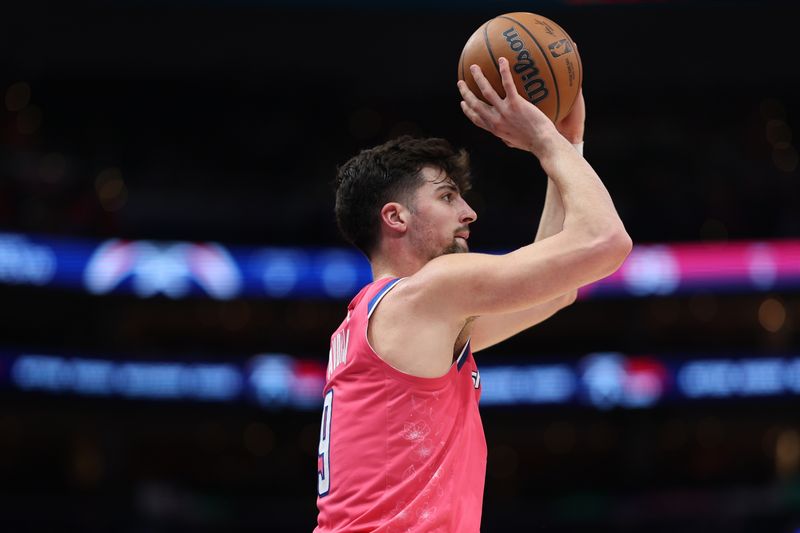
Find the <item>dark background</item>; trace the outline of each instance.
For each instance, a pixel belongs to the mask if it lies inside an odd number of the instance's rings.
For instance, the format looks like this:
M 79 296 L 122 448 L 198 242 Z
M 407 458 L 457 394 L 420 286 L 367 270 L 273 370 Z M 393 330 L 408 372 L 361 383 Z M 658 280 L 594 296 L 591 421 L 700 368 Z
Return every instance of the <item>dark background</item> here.
M 533 10 L 559 22 L 581 47 L 587 108 L 586 157 L 603 177 L 636 244 L 800 237 L 800 190 L 794 129 L 798 119 L 796 19 L 790 2 L 707 2 L 491 4 L 284 4 L 205 2 L 5 5 L 0 30 L 0 89 L 7 100 L 0 110 L 0 230 L 99 238 L 215 240 L 228 244 L 341 246 L 332 212 L 335 168 L 359 150 L 404 133 L 446 137 L 472 154 L 476 183 L 468 198 L 479 214 L 470 243 L 477 250 L 514 249 L 533 238 L 546 182 L 533 156 L 513 151 L 463 118 L 455 85 L 457 60 L 465 40 L 485 20 L 504 11 Z M 0 521 L 3 531 L 310 531 L 315 523 L 315 459 L 319 425 L 317 412 L 267 411 L 252 407 L 100 401 L 2 392 L 0 399 Z M 583 409 L 486 409 L 483 414 L 489 448 L 483 531 L 706 531 L 789 532 L 800 528 L 799 421 L 792 401 L 743 401 L 606 412 Z M 269 350 L 324 360 L 330 333 L 342 319 L 345 301 L 149 300 L 0 286 L 0 339 L 5 346 L 78 353 L 123 354 L 127 357 L 238 360 Z M 548 322 L 478 356 L 533 361 L 544 355 L 573 359 L 590 351 L 797 354 L 798 294 L 786 292 L 578 302 Z M 758 321 L 758 308 L 767 296 L 783 303 L 788 317 L 780 330 L 768 332 Z M 103 190 L 110 176 L 125 183 L 120 190 Z M 23 83 L 30 89 L 27 100 L 16 93 Z

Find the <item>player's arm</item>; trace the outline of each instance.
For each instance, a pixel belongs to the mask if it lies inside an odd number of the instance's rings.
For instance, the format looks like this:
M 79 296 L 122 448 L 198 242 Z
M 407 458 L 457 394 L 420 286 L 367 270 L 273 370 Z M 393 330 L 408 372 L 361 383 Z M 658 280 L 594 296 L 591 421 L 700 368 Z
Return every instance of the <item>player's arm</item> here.
M 436 258 L 407 280 L 403 292 L 416 311 L 427 316 L 442 314 L 458 319 L 492 314 L 515 313 L 552 300 L 609 275 L 619 267 L 632 248 L 631 241 L 602 182 L 589 164 L 580 156 L 543 113 L 516 92 L 507 60 L 501 59 L 500 70 L 507 98 L 500 98 L 477 68 L 472 73 L 490 104 L 481 103 L 463 84 L 458 84 L 463 95 L 462 109 L 473 122 L 504 140 L 508 145 L 532 152 L 558 187 L 564 207 L 563 229 L 558 233 L 501 256 L 478 254 L 450 254 Z
M 573 290 L 554 299 L 515 313 L 485 315 L 477 318 L 473 321 L 471 333 L 471 347 L 474 352 L 490 347 L 519 333 L 549 318 L 557 312 L 575 301 L 578 290 Z M 563 204 L 558 186 L 552 178 L 548 178 L 545 200 L 535 240 L 538 241 L 556 234 L 562 230 L 565 216 Z M 581 153 L 585 125 L 585 105 L 582 92 L 579 92 L 578 97 L 569 115 L 557 123 L 557 130 Z
M 471 348 L 474 353 L 492 346 L 501 342 L 548 319 L 560 310 L 574 302 L 578 291 L 570 291 L 569 293 L 519 312 L 486 315 L 476 318 L 473 323 L 470 336 L 471 340 Z
M 577 289 L 573 289 L 567 293 L 550 300 L 517 312 L 485 315 L 477 317 L 472 323 L 471 336 L 471 347 L 474 352 L 487 348 L 505 340 L 551 317 L 557 312 L 573 303 L 577 296 Z M 548 183 L 544 206 L 535 240 L 537 242 L 556 234 L 563 229 L 564 211 L 558 187 L 552 179 L 548 178 Z

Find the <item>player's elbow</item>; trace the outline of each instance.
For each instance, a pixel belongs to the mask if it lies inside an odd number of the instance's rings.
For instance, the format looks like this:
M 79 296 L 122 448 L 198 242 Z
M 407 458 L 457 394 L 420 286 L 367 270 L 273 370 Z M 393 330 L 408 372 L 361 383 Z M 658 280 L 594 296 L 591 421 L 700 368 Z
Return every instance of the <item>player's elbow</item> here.
M 578 291 L 574 290 L 566 294 L 561 297 L 561 307 L 562 309 L 571 305 L 576 302 Z
M 607 238 L 608 242 L 607 247 L 610 261 L 612 268 L 612 273 L 620 267 L 631 252 L 633 247 L 633 243 L 631 238 L 623 226 L 621 225 L 611 232 Z
M 598 258 L 602 264 L 605 272 L 605 276 L 609 275 L 616 271 L 621 266 L 632 250 L 633 245 L 632 240 L 622 225 L 617 226 L 603 233 L 601 237 L 596 243 L 594 248 Z

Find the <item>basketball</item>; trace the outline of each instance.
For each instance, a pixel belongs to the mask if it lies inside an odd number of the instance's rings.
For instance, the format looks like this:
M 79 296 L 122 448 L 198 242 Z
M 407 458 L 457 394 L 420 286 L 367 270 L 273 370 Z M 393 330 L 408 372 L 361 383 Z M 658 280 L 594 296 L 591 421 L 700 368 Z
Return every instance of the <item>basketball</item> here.
M 554 122 L 566 116 L 572 108 L 582 83 L 582 66 L 575 44 L 566 32 L 554 22 L 540 15 L 524 12 L 515 12 L 498 16 L 486 22 L 471 35 L 463 49 L 458 67 L 458 76 L 478 98 L 486 101 L 468 69 L 470 65 L 477 64 L 500 97 L 505 97 L 497 62 L 500 57 L 507 57 L 518 93 L 538 107 Z

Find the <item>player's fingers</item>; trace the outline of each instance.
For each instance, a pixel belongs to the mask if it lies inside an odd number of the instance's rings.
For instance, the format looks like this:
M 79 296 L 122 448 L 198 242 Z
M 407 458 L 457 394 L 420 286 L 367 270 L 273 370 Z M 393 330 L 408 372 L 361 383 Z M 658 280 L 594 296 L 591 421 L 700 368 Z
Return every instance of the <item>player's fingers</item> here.
M 457 82 L 457 86 L 461 95 L 464 100 L 473 99 L 477 99 L 467 85 L 462 79 Z
M 486 123 L 481 117 L 474 109 L 470 107 L 468 103 L 464 101 L 461 101 L 461 106 L 462 110 L 469 120 L 473 122 L 477 126 L 483 129 L 489 130 Z
M 477 98 L 464 81 L 460 80 L 457 83 L 457 84 L 463 100 L 470 104 L 472 107 L 476 107 L 482 104 L 484 107 L 489 105 Z
M 495 107 L 501 104 L 502 100 L 490 83 L 486 78 L 478 65 L 471 65 L 470 70 L 472 75 L 481 92 L 488 102 L 490 104 Z
M 465 82 L 459 80 L 458 86 L 464 101 L 470 108 L 485 119 L 489 117 L 493 111 L 492 107 L 477 97 L 467 86 Z
M 463 97 L 462 108 L 464 112 L 473 123 L 489 132 L 494 133 L 499 119 L 499 112 L 492 106 L 481 100 L 469 89 L 464 81 L 459 81 L 458 85 Z
M 508 98 L 516 93 L 517 90 L 512 77 L 508 60 L 504 57 L 500 57 L 498 60 L 499 71 L 501 76 L 501 80 L 506 94 L 506 98 Z

